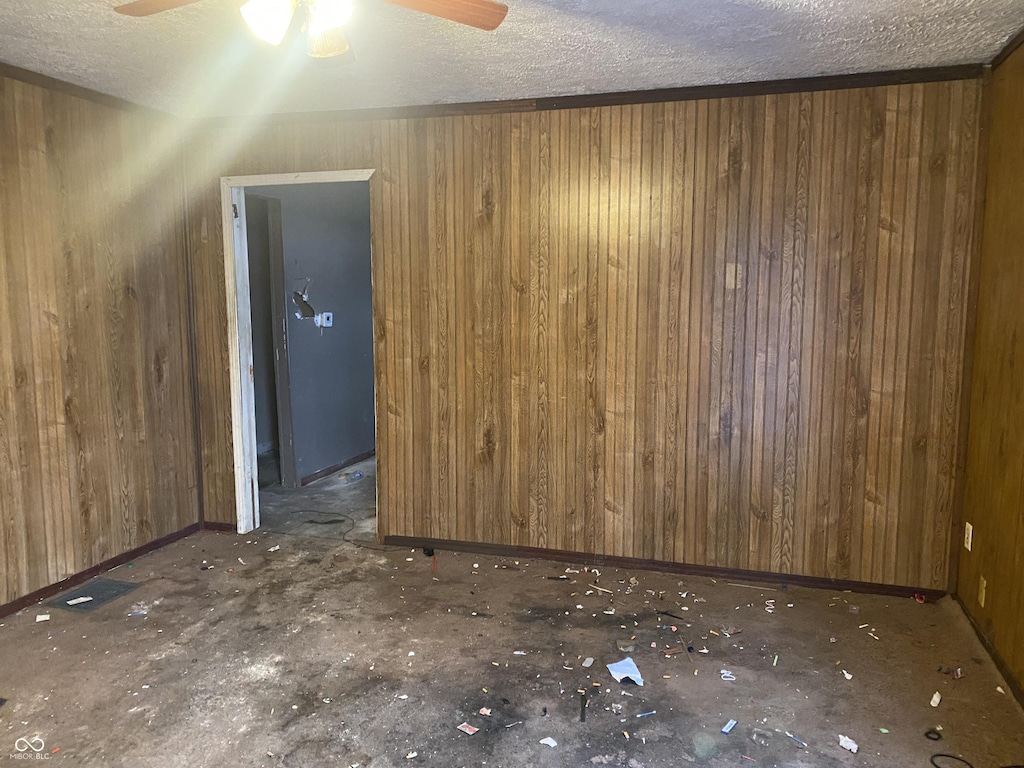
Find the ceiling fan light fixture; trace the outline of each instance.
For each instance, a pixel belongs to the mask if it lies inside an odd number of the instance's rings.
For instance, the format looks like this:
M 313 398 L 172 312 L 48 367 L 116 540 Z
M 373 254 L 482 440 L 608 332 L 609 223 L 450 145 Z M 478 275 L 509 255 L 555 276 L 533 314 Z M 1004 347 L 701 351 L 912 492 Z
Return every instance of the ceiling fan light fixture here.
M 241 14 L 249 28 L 256 37 L 274 46 L 279 45 L 290 27 L 294 11 L 294 0 L 248 0 L 240 9 Z
M 340 56 L 349 51 L 349 45 L 340 28 L 332 28 L 315 35 L 307 32 L 307 40 L 306 51 L 308 56 L 315 58 L 326 58 Z
M 309 7 L 309 14 L 307 26 L 307 55 L 316 58 L 326 58 L 345 54 L 350 48 L 341 28 L 352 16 L 353 8 L 353 0 L 311 0 Z
M 339 28 L 348 22 L 352 17 L 354 6 L 353 0 L 309 0 L 309 17 L 308 28 L 309 32 L 318 35 L 328 30 Z

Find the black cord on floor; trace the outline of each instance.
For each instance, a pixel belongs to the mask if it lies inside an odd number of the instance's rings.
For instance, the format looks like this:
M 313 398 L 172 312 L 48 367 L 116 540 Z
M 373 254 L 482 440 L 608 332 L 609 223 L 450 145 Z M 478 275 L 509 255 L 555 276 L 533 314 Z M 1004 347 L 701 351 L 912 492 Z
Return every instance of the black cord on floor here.
M 342 540 L 358 548 L 365 549 L 377 552 L 392 552 L 397 550 L 397 547 L 391 547 L 383 546 L 361 542 L 348 538 L 349 534 L 354 530 L 357 524 L 355 520 L 349 516 L 343 513 L 333 513 L 349 522 L 349 527 L 342 535 Z
M 941 764 L 935 761 L 938 759 L 945 759 L 954 760 L 961 765 L 967 768 L 975 768 L 972 764 L 965 759 L 954 755 L 940 753 L 931 756 L 930 761 L 935 768 L 951 768 L 946 765 L 939 765 Z M 1002 768 L 1024 768 L 1024 765 L 1011 765 L 1009 766 L 1005 766 Z

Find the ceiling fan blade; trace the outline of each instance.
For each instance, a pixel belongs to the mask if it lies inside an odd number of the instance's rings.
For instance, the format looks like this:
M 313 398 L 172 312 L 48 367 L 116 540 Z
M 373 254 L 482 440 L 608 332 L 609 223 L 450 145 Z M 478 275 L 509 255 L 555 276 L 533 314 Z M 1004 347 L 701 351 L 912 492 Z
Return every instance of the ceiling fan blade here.
M 502 23 L 508 11 L 508 6 L 494 0 L 383 0 L 389 3 L 485 30 L 492 30 Z
M 174 9 L 198 2 L 198 0 L 136 0 L 116 7 L 115 6 L 114 11 L 128 16 L 141 17 L 147 16 Z

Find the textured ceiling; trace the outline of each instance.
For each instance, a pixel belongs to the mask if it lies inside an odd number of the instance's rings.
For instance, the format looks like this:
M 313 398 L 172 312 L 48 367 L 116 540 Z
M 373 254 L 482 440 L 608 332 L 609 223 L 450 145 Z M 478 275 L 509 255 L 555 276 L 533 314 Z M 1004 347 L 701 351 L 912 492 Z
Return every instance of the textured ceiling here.
M 361 0 L 346 32 L 358 58 L 344 67 L 310 61 L 295 47 L 270 48 L 249 37 L 237 9 L 242 0 L 203 0 L 191 6 L 142 19 L 120 16 L 110 9 L 123 0 L 4 0 L 0 5 L 0 61 L 176 114 L 205 115 L 326 110 L 498 100 L 766 80 L 988 62 L 1024 23 L 1024 0 L 507 0 L 510 10 L 502 27 L 487 33 L 372 0 Z

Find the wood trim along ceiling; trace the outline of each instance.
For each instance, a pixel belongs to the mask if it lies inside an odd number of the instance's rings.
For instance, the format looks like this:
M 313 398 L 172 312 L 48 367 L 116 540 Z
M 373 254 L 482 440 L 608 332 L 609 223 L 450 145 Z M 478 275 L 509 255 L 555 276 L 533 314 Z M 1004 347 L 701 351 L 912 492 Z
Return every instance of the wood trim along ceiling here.
M 753 82 L 720 84 L 639 91 L 614 92 L 501 101 L 459 103 L 333 111 L 270 114 L 257 116 L 261 122 L 276 123 L 354 120 L 383 120 L 528 112 L 608 106 L 686 101 L 836 90 L 980 78 L 987 66 L 983 64 L 877 72 Z M 215 129 L 238 119 L 234 117 L 213 117 L 204 122 Z
M 990 65 L 993 70 L 1002 65 L 1015 51 L 1024 44 L 1024 27 L 1022 27 L 1015 35 L 1011 37 L 1001 51 L 995 56 Z
M 158 119 L 170 119 L 171 115 L 164 112 L 97 91 L 44 75 L 0 62 L 0 77 L 27 83 L 49 91 L 89 101 L 109 108 L 127 111 L 147 113 L 151 116 Z
M 662 102 L 859 88 L 977 78 L 981 77 L 987 65 L 978 64 L 849 74 L 754 82 L 705 85 L 640 91 L 613 92 L 515 100 L 376 108 L 371 109 L 293 113 L 279 113 L 257 116 L 261 120 L 306 122 L 319 119 L 333 121 L 338 119 L 373 120 L 477 114 L 499 114 L 516 112 Z M 29 83 L 114 108 L 145 111 L 165 117 L 172 115 L 110 95 L 0 62 L 0 76 Z M 991 63 L 996 67 L 1024 38 L 1023 29 Z M 205 118 L 209 124 L 238 120 L 237 116 Z

